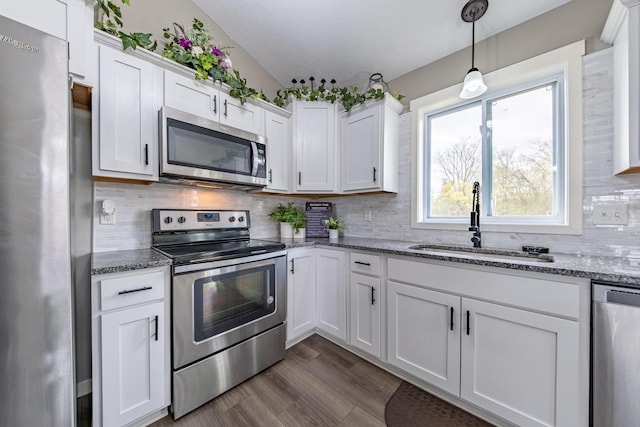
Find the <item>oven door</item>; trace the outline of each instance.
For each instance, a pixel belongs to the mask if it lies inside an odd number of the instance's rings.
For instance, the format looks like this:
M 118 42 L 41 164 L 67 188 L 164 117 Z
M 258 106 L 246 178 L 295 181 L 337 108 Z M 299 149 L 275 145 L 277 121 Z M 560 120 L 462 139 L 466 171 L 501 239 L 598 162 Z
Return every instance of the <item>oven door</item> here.
M 179 368 L 225 349 L 284 322 L 286 318 L 286 257 L 284 251 L 201 264 L 202 270 L 181 273 L 181 266 L 174 267 L 172 308 L 173 312 L 173 368 Z M 193 269 L 194 265 L 184 266 L 185 270 Z

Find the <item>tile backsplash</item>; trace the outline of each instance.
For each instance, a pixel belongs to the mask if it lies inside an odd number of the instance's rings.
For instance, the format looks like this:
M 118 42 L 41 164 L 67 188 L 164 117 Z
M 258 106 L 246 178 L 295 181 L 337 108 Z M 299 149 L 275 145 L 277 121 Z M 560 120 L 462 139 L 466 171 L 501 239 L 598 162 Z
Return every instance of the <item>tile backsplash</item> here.
M 613 176 L 613 107 L 612 48 L 583 57 L 583 113 L 584 156 L 583 199 L 583 234 L 579 236 L 483 232 L 483 245 L 488 247 L 518 248 L 523 244 L 547 246 L 554 252 L 609 255 L 617 256 L 640 255 L 640 175 Z M 155 184 L 149 186 L 96 182 L 94 186 L 94 251 L 98 252 L 114 250 L 146 248 L 151 246 L 151 233 L 150 208 L 184 208 L 247 209 L 251 211 L 252 236 L 259 238 L 278 236 L 278 226 L 266 216 L 280 202 L 294 201 L 302 208 L 306 199 L 230 191 L 208 190 L 164 184 Z M 432 243 L 469 244 L 469 232 L 412 229 L 410 225 L 411 183 L 411 114 L 404 114 L 400 121 L 399 194 L 354 196 L 323 199 L 334 203 L 334 210 L 345 223 L 345 235 L 359 237 L 371 237 Z M 624 226 L 602 226 L 592 224 L 593 205 L 624 201 L 628 208 L 628 224 Z M 116 205 L 116 225 L 100 225 L 98 215 L 100 204 L 105 199 L 112 199 Z M 371 221 L 364 221 L 364 215 L 370 209 L 372 213 Z

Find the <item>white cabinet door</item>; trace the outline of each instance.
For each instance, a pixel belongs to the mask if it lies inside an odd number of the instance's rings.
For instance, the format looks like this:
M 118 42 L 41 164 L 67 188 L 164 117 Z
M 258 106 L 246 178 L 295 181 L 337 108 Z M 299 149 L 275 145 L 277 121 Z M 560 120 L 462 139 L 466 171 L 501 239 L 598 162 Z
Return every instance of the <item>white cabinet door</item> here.
M 165 69 L 164 74 L 164 105 L 188 113 L 202 117 L 209 120 L 215 121 L 219 121 L 219 91 L 201 81 L 197 81 L 191 77 L 187 77 Z
M 382 104 L 379 103 L 353 113 L 344 113 L 341 118 L 342 137 L 341 141 L 343 157 L 342 179 L 343 191 L 375 189 L 380 188 L 380 176 L 382 172 L 380 162 L 381 126 L 381 116 Z
M 1 15 L 59 38 L 65 40 L 67 39 L 67 10 L 66 1 L 36 0 L 22 0 L 20 1 L 4 1 L 0 2 L 0 15 Z M 8 33 L 7 36 L 12 36 Z
M 461 375 L 461 397 L 520 426 L 576 426 L 581 424 L 579 418 L 579 334 L 577 322 L 471 299 L 462 298 L 463 317 Z
M 264 110 L 257 106 L 246 102 L 242 105 L 239 99 L 232 97 L 224 92 L 220 92 L 220 99 L 218 108 L 220 109 L 220 124 L 243 130 L 263 136 L 265 132 L 264 127 Z
M 288 258 L 287 307 L 287 343 L 291 344 L 297 339 L 306 335 L 313 331 L 315 323 L 315 260 L 313 248 L 309 249 L 304 248 L 288 250 L 287 260 Z
M 265 118 L 266 123 L 265 130 L 265 135 L 267 139 L 267 173 L 268 183 L 266 187 L 270 190 L 287 192 L 289 189 L 289 165 L 291 160 L 289 156 L 290 148 L 290 118 L 276 114 L 270 111 L 265 111 Z
M 359 274 L 351 273 L 350 278 L 351 297 L 350 310 L 351 329 L 350 340 L 351 344 L 379 358 L 381 348 L 380 343 L 381 339 L 380 332 L 381 312 L 380 308 L 381 290 L 381 282 L 379 278 L 366 276 Z
M 340 142 L 341 148 L 342 191 L 348 193 L 377 191 L 398 192 L 399 125 L 400 113 L 404 108 L 401 103 L 391 96 L 387 94 L 383 100 L 368 103 L 356 107 L 349 112 L 343 112 L 340 117 L 341 138 Z
M 316 102 L 294 101 L 294 142 L 296 151 L 294 175 L 296 192 L 331 192 L 336 190 L 335 185 L 336 157 L 335 159 L 336 136 L 335 124 L 336 118 L 336 105 L 326 102 Z
M 158 139 L 157 116 L 157 106 L 154 100 L 154 82 L 157 69 L 153 64 L 123 52 L 100 45 L 99 54 L 99 157 L 98 170 L 94 169 L 94 175 L 158 181 L 157 143 Z
M 107 427 L 124 425 L 166 405 L 165 400 L 165 388 L 169 385 L 164 382 L 166 365 L 164 358 L 164 302 L 150 304 L 104 314 L 101 319 L 102 381 L 103 426 Z
M 345 252 L 335 250 L 323 249 L 316 249 L 316 311 L 317 319 L 316 324 L 319 329 L 345 341 L 346 339 L 346 316 L 347 312 L 346 301 L 346 259 Z
M 460 297 L 444 293 L 389 281 L 387 290 L 388 330 L 388 360 L 392 364 L 455 395 L 460 394 Z

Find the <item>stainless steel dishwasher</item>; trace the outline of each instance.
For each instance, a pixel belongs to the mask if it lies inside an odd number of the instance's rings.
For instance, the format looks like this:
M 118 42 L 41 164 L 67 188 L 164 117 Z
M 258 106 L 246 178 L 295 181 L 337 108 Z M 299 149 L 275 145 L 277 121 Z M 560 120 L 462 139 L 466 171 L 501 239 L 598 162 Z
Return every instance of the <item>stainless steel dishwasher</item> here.
M 640 395 L 640 289 L 631 288 L 609 283 L 594 283 L 593 288 L 592 363 L 592 422 L 594 427 L 623 427 L 640 425 L 640 403 L 638 399 Z

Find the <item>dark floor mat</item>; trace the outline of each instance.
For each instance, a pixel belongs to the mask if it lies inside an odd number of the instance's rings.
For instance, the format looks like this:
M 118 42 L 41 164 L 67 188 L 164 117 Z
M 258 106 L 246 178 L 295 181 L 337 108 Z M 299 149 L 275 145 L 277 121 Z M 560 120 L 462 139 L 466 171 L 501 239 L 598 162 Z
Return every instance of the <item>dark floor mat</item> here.
M 385 420 L 388 427 L 469 427 L 490 427 L 492 425 L 447 402 L 408 383 L 403 381 L 398 389 L 387 403 L 385 410 Z

